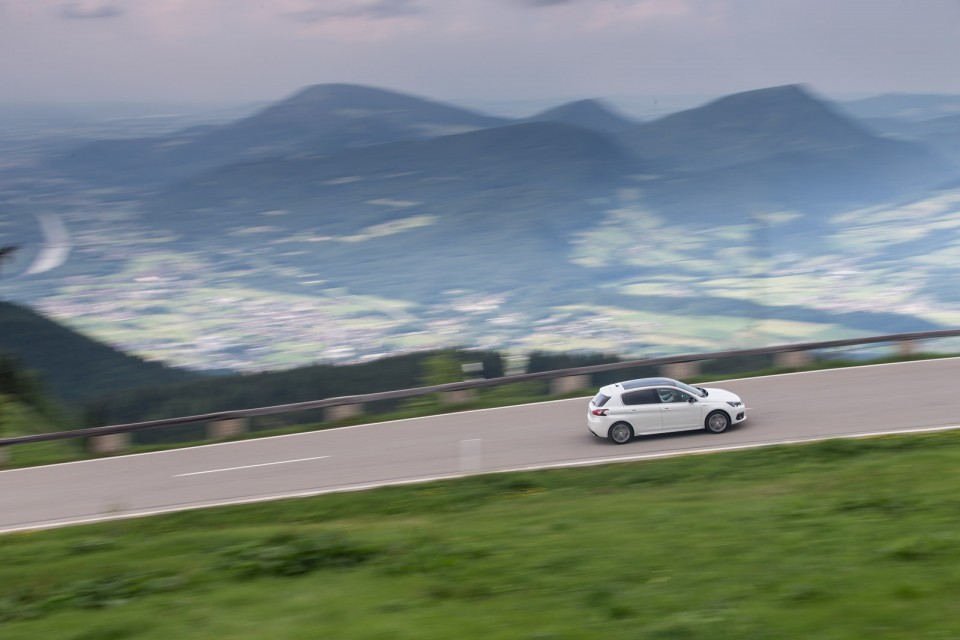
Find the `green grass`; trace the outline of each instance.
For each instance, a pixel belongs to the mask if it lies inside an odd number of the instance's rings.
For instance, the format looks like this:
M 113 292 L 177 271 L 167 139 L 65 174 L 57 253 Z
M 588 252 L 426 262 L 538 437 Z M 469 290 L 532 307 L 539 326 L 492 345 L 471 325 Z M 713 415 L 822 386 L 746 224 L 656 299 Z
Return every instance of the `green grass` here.
M 885 437 L 523 474 L 497 474 L 421 485 L 197 511 L 0 537 L 0 636 L 7 640 L 43 638 L 92 639 L 455 638 L 511 639 L 636 638 L 782 639 L 949 638 L 960 635 L 957 600 L 960 578 L 960 433 Z
M 13 437 L 60 430 L 54 417 L 47 416 L 36 409 L 0 393 L 0 437 Z M 11 455 L 15 450 L 16 466 L 31 466 L 73 459 L 81 453 L 75 441 L 54 441 L 20 446 L 15 449 L 7 448 L 0 448 L 0 469 L 5 468 Z

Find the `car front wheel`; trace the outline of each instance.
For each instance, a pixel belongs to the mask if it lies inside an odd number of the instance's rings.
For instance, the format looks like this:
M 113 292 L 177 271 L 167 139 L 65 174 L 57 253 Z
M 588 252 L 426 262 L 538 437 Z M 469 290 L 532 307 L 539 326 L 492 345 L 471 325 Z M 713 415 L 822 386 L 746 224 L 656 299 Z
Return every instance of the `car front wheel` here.
M 718 434 L 726 431 L 730 424 L 730 418 L 724 411 L 715 411 L 708 415 L 705 422 L 705 427 L 709 432 Z
M 610 428 L 609 437 L 615 444 L 625 444 L 631 440 L 634 434 L 631 425 L 624 423 L 616 423 Z

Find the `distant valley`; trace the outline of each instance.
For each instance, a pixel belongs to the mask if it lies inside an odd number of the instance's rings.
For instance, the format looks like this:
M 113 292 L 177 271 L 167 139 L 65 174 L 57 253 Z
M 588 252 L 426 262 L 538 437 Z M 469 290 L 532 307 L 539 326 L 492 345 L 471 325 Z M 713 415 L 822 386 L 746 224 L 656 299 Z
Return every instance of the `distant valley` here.
M 952 148 L 960 138 L 953 124 L 875 115 L 876 104 L 863 121 L 799 85 L 741 93 L 654 120 L 638 122 L 594 100 L 578 101 L 518 120 L 495 117 L 411 96 L 351 85 L 317 85 L 233 122 L 195 126 L 166 134 L 10 151 L 0 166 L 0 243 L 21 246 L 0 274 L 2 298 L 20 302 L 138 355 L 192 368 L 258 370 L 325 362 L 350 362 L 444 345 L 506 350 L 603 351 L 639 356 L 960 325 L 960 296 L 953 287 L 960 262 L 960 171 Z M 37 259 L 51 243 L 38 219 L 54 216 L 70 233 L 66 262 L 37 274 Z

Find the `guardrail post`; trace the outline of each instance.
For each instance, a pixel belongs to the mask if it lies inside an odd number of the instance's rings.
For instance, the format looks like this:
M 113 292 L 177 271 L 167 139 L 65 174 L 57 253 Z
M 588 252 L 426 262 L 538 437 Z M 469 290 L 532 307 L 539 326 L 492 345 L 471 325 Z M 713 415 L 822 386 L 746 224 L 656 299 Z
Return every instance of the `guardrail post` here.
M 900 356 L 908 356 L 912 355 L 915 351 L 916 343 L 912 340 L 906 339 L 904 340 L 897 341 L 897 354 Z
M 131 439 L 129 431 L 98 436 L 91 436 L 87 438 L 86 444 L 86 448 L 88 452 L 96 454 L 108 454 L 121 453 L 127 451 L 130 447 Z
M 235 418 L 208 422 L 206 429 L 208 440 L 212 440 L 225 439 L 246 433 L 248 431 L 249 423 L 247 418 Z
M 0 447 L 0 467 L 2 467 L 9 463 L 11 458 L 9 446 Z
M 335 422 L 364 414 L 364 406 L 360 403 L 356 404 L 349 404 L 337 405 L 329 407 L 324 410 L 324 422 Z
M 686 361 L 667 364 L 660 367 L 660 371 L 663 376 L 670 378 L 681 380 L 692 378 L 700 375 L 701 370 L 699 361 Z
M 560 395 L 575 391 L 578 391 L 589 387 L 591 383 L 591 375 L 573 375 L 554 378 L 550 379 L 550 395 Z
M 808 351 L 786 351 L 776 353 L 774 357 L 774 366 L 778 368 L 785 368 L 790 369 L 801 368 L 812 363 L 812 357 Z

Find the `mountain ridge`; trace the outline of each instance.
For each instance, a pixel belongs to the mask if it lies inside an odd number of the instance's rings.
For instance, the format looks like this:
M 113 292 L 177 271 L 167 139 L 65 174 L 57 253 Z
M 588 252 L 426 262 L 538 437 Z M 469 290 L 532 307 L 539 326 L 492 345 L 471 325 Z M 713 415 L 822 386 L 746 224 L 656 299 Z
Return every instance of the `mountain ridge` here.
M 842 115 L 798 84 L 737 93 L 723 97 L 696 108 L 675 113 L 637 126 L 624 134 L 627 143 L 641 157 L 655 156 L 664 168 L 681 171 L 704 171 L 755 160 L 786 151 L 826 150 L 863 145 L 873 137 L 866 127 Z
M 167 136 L 121 140 L 105 140 L 90 142 L 51 160 L 51 167 L 82 178 L 108 182 L 141 181 L 152 183 L 172 181 L 220 165 L 267 157 L 302 154 L 325 154 L 355 147 L 431 137 L 431 130 L 447 133 L 502 125 L 509 121 L 434 101 L 360 85 L 333 84 L 308 87 L 279 102 L 229 124 L 189 128 Z
M 564 104 L 541 112 L 525 119 L 527 122 L 542 121 L 555 122 L 594 130 L 605 133 L 617 133 L 635 126 L 637 122 L 619 114 L 611 107 L 596 99 L 585 99 Z

